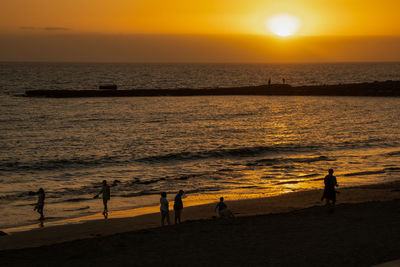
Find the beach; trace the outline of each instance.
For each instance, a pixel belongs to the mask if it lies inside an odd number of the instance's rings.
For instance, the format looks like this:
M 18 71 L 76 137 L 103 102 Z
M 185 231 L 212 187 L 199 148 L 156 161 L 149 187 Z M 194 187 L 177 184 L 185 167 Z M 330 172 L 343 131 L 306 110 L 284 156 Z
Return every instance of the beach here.
M 184 208 L 183 224 L 160 227 L 160 214 L 154 213 L 133 217 L 90 221 L 78 224 L 69 224 L 15 233 L 0 238 L 0 257 L 7 266 L 32 265 L 50 266 L 54 265 L 67 266 L 92 264 L 98 266 L 105 266 L 111 264 L 119 266 L 130 265 L 144 266 L 155 265 L 177 266 L 188 265 L 201 266 L 206 264 L 213 266 L 287 266 L 295 264 L 299 266 L 368 266 L 400 258 L 400 199 L 400 181 L 395 182 L 340 189 L 337 206 L 332 214 L 320 201 L 322 190 L 314 190 L 285 194 L 275 197 L 225 202 L 237 218 L 231 219 L 216 219 L 214 211 L 215 203 Z
M 188 197 L 196 201 L 206 199 L 211 202 L 223 195 L 229 200 L 266 197 L 297 191 L 318 189 L 328 169 L 333 167 L 342 187 L 354 186 L 392 181 L 398 176 L 400 169 L 400 102 L 400 98 L 360 97 L 296 96 L 208 96 L 186 97 L 89 98 L 59 99 L 2 96 L 0 108 L 0 145 L 2 149 L 0 153 L 0 229 L 36 223 L 38 218 L 31 205 L 37 202 L 37 190 L 42 187 L 46 193 L 45 215 L 53 220 L 59 220 L 87 216 L 97 213 L 102 207 L 102 202 L 92 198 L 100 191 L 102 181 L 106 180 L 112 186 L 110 210 L 125 210 L 158 205 L 160 192 L 166 191 L 171 198 L 181 189 L 185 191 Z
M 297 267 L 342 266 L 400 267 L 400 52 L 399 1 L 294 1 L 125 1 L 44 1 L 21 0 L 17 1 L 0 1 L 0 26 L 0 266 L 188 266 L 293 266 Z
M 390 97 L 399 83 L 385 80 L 398 80 L 398 64 L 246 65 L 176 65 L 166 66 L 82 64 L 6 64 L 11 79 L 3 81 L 3 88 L 11 88 L 0 96 L 0 206 L 0 229 L 9 235 L 0 237 L 0 261 L 8 266 L 134 265 L 255 266 L 367 266 L 400 259 L 398 226 L 400 155 L 400 97 Z M 120 97 L 46 98 L 14 97 L 26 90 L 85 90 L 86 95 L 108 72 L 122 93 L 134 89 L 144 89 L 147 96 L 127 98 Z M 159 201 L 161 192 L 166 192 L 172 209 L 174 197 L 179 190 L 185 190 L 183 224 L 160 227 Z M 324 178 L 330 168 L 334 169 L 339 185 L 338 205 L 334 213 L 330 213 L 321 200 Z M 92 198 L 99 193 L 103 179 L 110 185 L 109 220 L 102 217 L 103 201 Z M 208 92 L 212 95 L 162 97 L 151 94 L 170 87 L 176 94 L 192 87 L 198 92 Z M 218 200 L 222 195 L 236 219 L 220 220 L 214 210 Z M 43 225 L 38 220 L 38 214 L 32 210 L 38 199 L 38 188 L 43 188 L 46 194 Z M 265 83 L 271 74 L 273 78 L 271 94 L 285 94 L 293 89 L 291 96 L 263 95 L 268 88 L 256 86 Z M 66 77 L 50 82 L 44 78 L 49 76 Z M 37 68 L 44 76 L 32 75 L 31 70 Z M 258 90 L 247 96 L 243 88 Z M 287 84 L 276 85 L 284 77 Z M 194 75 L 182 74 L 189 69 Z M 309 75 L 303 76 L 305 67 Z

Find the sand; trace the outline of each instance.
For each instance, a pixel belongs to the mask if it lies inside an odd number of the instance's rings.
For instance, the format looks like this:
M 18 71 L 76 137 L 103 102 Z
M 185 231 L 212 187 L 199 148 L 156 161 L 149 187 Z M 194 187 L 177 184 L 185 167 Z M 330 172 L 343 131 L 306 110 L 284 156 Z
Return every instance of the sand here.
M 317 190 L 292 193 L 270 198 L 254 199 L 227 202 L 228 207 L 237 215 L 235 219 L 213 219 L 214 204 L 201 205 L 184 209 L 183 224 L 164 227 L 159 227 L 160 217 L 158 213 L 134 217 L 91 221 L 79 224 L 57 226 L 16 233 L 0 238 L 0 257 L 5 266 L 22 265 L 40 266 L 55 265 L 67 266 L 76 265 L 115 265 L 119 266 L 134 265 L 159 265 L 176 266 L 187 265 L 202 266 L 206 265 L 219 266 L 286 266 L 290 265 L 303 266 L 368 266 L 394 260 L 400 259 L 400 182 L 342 189 L 338 198 L 338 205 L 334 213 L 329 213 L 320 201 L 322 191 Z

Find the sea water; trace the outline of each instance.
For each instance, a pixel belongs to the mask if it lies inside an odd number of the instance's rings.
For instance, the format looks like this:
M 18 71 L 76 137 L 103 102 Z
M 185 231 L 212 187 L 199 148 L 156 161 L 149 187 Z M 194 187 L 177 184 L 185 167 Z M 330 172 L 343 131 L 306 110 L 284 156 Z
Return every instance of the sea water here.
M 158 205 L 160 192 L 166 191 L 171 201 L 178 190 L 183 189 L 188 199 L 206 202 L 217 201 L 220 196 L 227 196 L 229 200 L 269 196 L 296 191 L 321 188 L 328 168 L 333 168 L 341 187 L 397 180 L 400 173 L 400 98 L 380 97 L 244 96 L 100 98 L 56 99 L 16 97 L 27 89 L 93 89 L 104 83 L 117 83 L 121 89 L 148 88 L 190 88 L 221 87 L 265 84 L 270 77 L 273 83 L 285 78 L 289 84 L 329 84 L 353 82 L 400 80 L 400 63 L 386 63 L 251 65 L 239 64 L 112 64 L 38 63 L 0 63 L 0 228 L 33 223 L 39 216 L 32 210 L 38 197 L 32 194 L 42 186 L 46 192 L 45 215 L 54 220 L 92 214 L 102 210 L 102 201 L 92 198 L 100 191 L 102 180 L 107 180 L 111 187 L 110 210 L 117 210 Z

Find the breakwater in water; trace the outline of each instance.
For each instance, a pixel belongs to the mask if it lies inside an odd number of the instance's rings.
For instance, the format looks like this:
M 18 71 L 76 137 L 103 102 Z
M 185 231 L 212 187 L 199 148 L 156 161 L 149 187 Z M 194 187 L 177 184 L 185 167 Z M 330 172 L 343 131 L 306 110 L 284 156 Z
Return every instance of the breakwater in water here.
M 400 96 L 400 81 L 387 81 L 383 82 L 359 83 L 328 85 L 294 86 L 286 84 L 278 84 L 253 86 L 218 88 L 213 88 L 197 89 L 193 88 L 171 89 L 145 89 L 123 90 L 27 90 L 24 95 L 28 97 L 72 98 L 81 97 L 140 97 L 163 96 L 195 96 L 218 95 L 276 95 L 299 96 Z

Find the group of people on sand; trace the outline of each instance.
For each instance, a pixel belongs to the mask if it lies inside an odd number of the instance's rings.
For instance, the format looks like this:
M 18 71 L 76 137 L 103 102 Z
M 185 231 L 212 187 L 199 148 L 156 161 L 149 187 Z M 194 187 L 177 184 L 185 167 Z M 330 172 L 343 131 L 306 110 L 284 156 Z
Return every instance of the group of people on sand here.
M 324 179 L 324 190 L 320 201 L 326 200 L 326 206 L 333 210 L 335 206 L 336 200 L 336 194 L 339 193 L 335 188 L 339 186 L 336 177 L 332 175 L 334 173 L 333 169 L 329 169 L 328 174 Z M 164 226 L 166 221 L 168 225 L 170 224 L 169 207 L 169 203 L 167 199 L 167 193 L 162 191 L 160 201 L 161 225 Z M 102 183 L 102 188 L 100 192 L 93 197 L 97 199 L 101 193 L 102 196 L 104 209 L 102 214 L 107 220 L 108 216 L 108 202 L 110 199 L 110 187 L 105 179 Z M 183 208 L 183 203 L 182 198 L 184 195 L 184 191 L 180 189 L 175 197 L 173 206 L 175 218 L 175 224 L 180 224 Z M 223 197 L 220 197 L 220 201 L 216 204 L 215 211 L 219 210 L 218 211 L 218 215 L 222 218 L 230 218 L 234 217 L 233 213 L 228 209 Z M 40 215 L 39 221 L 44 219 L 44 212 L 43 214 L 44 207 L 45 193 L 42 187 L 36 193 L 38 196 L 38 201 L 34 208 Z
M 165 224 L 165 220 L 169 225 L 170 223 L 169 210 L 169 203 L 166 197 L 167 197 L 167 193 L 166 192 L 162 192 L 161 194 L 160 203 L 161 221 L 161 225 L 164 226 Z M 174 202 L 174 206 L 173 206 L 175 218 L 175 224 L 180 224 L 181 222 L 181 217 L 183 208 L 183 204 L 182 199 L 184 192 L 183 190 L 180 190 L 175 197 Z M 229 218 L 234 217 L 233 213 L 228 209 L 226 204 L 224 202 L 224 198 L 222 197 L 221 196 L 220 201 L 216 206 L 215 209 L 216 212 L 218 210 L 219 217 L 224 218 Z
M 167 199 L 167 195 L 166 191 L 161 193 L 160 203 L 161 221 L 161 225 L 163 226 L 165 225 L 165 221 L 167 221 L 168 225 L 170 224 L 169 207 L 169 203 Z M 183 207 L 183 203 L 182 198 L 184 194 L 184 190 L 179 190 L 179 191 L 175 197 L 174 202 L 174 207 L 173 205 L 175 217 L 175 224 L 180 224 L 181 222 L 181 218 Z

